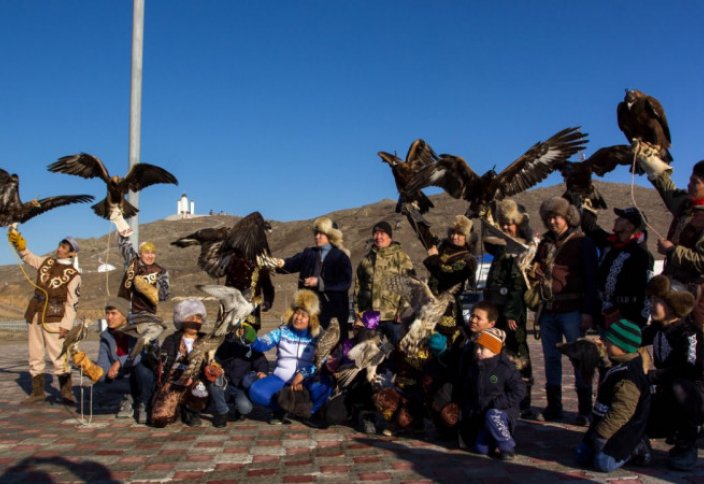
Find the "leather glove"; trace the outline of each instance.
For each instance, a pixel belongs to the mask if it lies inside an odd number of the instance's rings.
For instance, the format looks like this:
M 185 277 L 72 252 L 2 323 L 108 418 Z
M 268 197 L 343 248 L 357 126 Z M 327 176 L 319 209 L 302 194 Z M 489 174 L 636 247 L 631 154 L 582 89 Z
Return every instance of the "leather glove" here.
M 16 251 L 19 252 L 26 250 L 26 241 L 19 231 L 15 229 L 11 229 L 8 233 L 8 238 L 9 242 L 13 245 Z
M 140 276 L 136 276 L 134 280 L 134 285 L 135 289 L 145 296 L 152 304 L 157 305 L 158 301 L 158 289 L 153 285 L 148 282 L 145 278 Z
M 84 352 L 78 351 L 72 355 L 72 360 L 75 365 L 82 370 L 85 375 L 94 383 L 101 379 L 104 373 L 103 368 L 98 365 L 91 360 Z
M 664 173 L 673 171 L 671 167 L 659 157 L 659 149 L 651 144 L 642 141 L 634 140 L 634 149 L 637 150 L 637 157 L 639 165 L 646 173 L 649 179 L 652 180 L 657 178 Z
M 219 377 L 223 375 L 224 371 L 221 365 L 215 361 L 214 361 L 209 364 L 205 366 L 203 372 L 205 377 L 207 381 L 213 383 L 217 381 Z

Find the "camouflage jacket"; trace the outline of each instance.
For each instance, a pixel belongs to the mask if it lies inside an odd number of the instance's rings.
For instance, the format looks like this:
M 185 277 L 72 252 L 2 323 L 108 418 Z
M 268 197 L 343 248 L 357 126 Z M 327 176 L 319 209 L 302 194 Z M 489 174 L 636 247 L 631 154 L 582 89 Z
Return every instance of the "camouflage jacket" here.
M 415 274 L 412 262 L 408 255 L 403 251 L 400 244 L 393 241 L 390 246 L 380 249 L 374 246 L 360 262 L 357 268 L 354 291 L 355 309 L 359 312 L 371 309 L 381 311 L 381 320 L 394 320 L 398 309 L 400 300 L 400 296 L 392 292 L 382 284 L 383 277 L 387 274 L 397 273 L 404 274 Z

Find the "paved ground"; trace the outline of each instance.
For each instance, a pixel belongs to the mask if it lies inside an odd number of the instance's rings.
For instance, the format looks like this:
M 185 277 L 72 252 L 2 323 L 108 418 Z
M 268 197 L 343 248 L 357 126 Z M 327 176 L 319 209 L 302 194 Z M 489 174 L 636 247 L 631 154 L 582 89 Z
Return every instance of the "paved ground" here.
M 80 414 L 64 406 L 48 404 L 22 407 L 17 404 L 26 394 L 30 384 L 26 368 L 26 345 L 20 342 L 0 343 L 0 482 L 123 482 L 185 480 L 196 482 L 308 482 L 319 481 L 342 482 L 373 481 L 411 482 L 542 482 L 561 481 L 704 482 L 704 460 L 694 471 L 686 473 L 668 471 L 663 464 L 667 445 L 656 441 L 657 461 L 649 468 L 630 467 L 608 475 L 578 469 L 572 466 L 571 449 L 577 444 L 584 429 L 567 424 L 544 424 L 523 421 L 517 433 L 518 455 L 514 462 L 506 463 L 487 457 L 480 457 L 433 441 L 398 437 L 368 436 L 345 427 L 315 430 L 298 423 L 281 427 L 270 427 L 263 419 L 229 423 L 226 429 L 214 429 L 206 419 L 201 428 L 189 428 L 178 423 L 163 429 L 154 429 L 128 421 L 115 419 L 112 414 L 94 415 L 91 423 L 82 424 Z M 541 408 L 545 401 L 539 374 L 533 404 Z M 576 395 L 568 391 L 564 401 L 568 411 L 576 410 Z M 534 367 L 543 368 L 537 345 L 533 341 Z M 97 353 L 97 343 L 88 341 L 82 346 L 91 356 Z M 78 377 L 74 372 L 75 391 L 79 394 Z

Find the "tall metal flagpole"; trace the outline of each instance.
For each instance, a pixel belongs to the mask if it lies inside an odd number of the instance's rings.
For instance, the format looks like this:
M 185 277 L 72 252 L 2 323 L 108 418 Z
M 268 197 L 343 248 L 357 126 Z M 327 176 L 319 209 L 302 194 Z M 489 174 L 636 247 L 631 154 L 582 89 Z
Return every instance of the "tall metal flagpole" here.
M 130 109 L 129 140 L 129 169 L 140 162 L 141 110 L 142 84 L 143 46 L 144 0 L 133 0 L 133 21 L 132 44 L 131 86 Z M 133 231 L 131 238 L 132 245 L 137 247 L 139 243 L 139 219 L 136 215 L 128 221 Z M 130 191 L 128 195 L 128 200 L 135 208 L 139 209 L 139 193 Z

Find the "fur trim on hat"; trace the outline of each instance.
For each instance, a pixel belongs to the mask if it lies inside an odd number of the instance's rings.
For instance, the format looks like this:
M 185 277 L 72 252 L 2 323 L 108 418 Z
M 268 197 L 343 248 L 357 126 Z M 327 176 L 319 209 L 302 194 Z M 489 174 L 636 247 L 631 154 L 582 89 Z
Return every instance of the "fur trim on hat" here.
M 499 225 L 510 224 L 521 225 L 526 217 L 525 213 L 520 210 L 518 205 L 513 199 L 505 199 L 500 201 L 496 205 L 496 220 Z
M 290 324 L 293 314 L 297 309 L 301 309 L 307 312 L 309 316 L 309 324 L 310 332 L 313 337 L 317 336 L 320 332 L 319 313 L 320 315 L 320 305 L 318 297 L 313 291 L 306 289 L 300 289 L 295 293 L 293 302 L 289 308 L 282 314 L 282 319 L 286 324 Z
M 671 310 L 673 314 L 680 318 L 683 318 L 690 314 L 694 308 L 695 300 L 693 295 L 683 287 L 678 284 L 673 285 L 669 278 L 663 275 L 659 275 L 652 278 L 648 283 L 646 290 L 647 295 L 661 298 Z
M 335 227 L 334 221 L 327 217 L 319 217 L 314 222 L 313 231 L 325 234 L 328 238 L 331 244 L 350 256 L 349 250 L 344 246 L 343 239 L 343 235 L 342 231 Z
M 567 222 L 570 227 L 578 227 L 580 224 L 580 216 L 576 207 L 572 205 L 565 199 L 561 197 L 553 197 L 553 198 L 546 200 L 541 204 L 539 212 L 544 225 L 547 227 L 547 220 L 551 214 L 562 216 Z
M 456 215 L 453 225 L 449 228 L 448 232 L 448 236 L 454 233 L 459 233 L 465 236 L 466 243 L 469 244 L 471 237 L 471 233 L 473 226 L 473 222 L 464 215 Z

